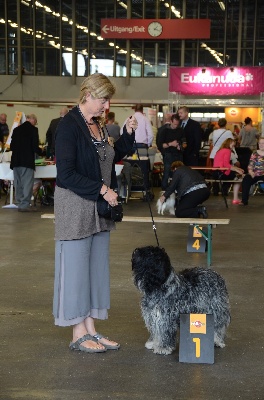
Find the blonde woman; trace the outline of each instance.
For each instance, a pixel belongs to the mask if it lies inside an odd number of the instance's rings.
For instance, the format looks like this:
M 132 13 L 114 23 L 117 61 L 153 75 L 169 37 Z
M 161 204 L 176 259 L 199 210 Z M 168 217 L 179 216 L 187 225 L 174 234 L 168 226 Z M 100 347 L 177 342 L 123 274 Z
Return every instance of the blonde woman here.
M 119 161 L 132 149 L 137 121 L 132 117 L 127 119 L 122 137 L 116 141 L 113 148 L 106 139 L 106 130 L 102 120 L 105 110 L 109 109 L 109 102 L 115 92 L 115 88 L 107 77 L 102 74 L 94 74 L 85 79 L 81 86 L 79 104 L 70 111 L 59 124 L 56 134 L 55 142 L 57 175 L 54 200 L 55 222 L 55 277 L 53 311 L 56 326 L 73 326 L 73 336 L 70 345 L 70 349 L 90 353 L 104 352 L 108 350 L 115 350 L 119 349 L 119 344 L 96 331 L 95 324 L 96 319 L 107 320 L 110 303 L 109 262 L 109 244 L 110 232 L 115 229 L 115 222 L 99 216 L 97 209 L 97 201 L 101 196 L 112 206 L 117 205 L 115 162 Z

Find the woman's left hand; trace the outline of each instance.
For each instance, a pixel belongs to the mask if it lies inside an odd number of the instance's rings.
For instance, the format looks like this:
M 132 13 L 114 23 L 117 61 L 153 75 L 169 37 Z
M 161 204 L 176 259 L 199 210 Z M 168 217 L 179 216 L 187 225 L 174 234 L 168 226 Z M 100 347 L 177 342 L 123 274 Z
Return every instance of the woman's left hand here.
M 244 174 L 244 170 L 240 168 L 236 167 L 237 168 L 236 171 L 239 175 L 243 175 Z
M 126 123 L 125 123 L 128 134 L 132 134 L 137 128 L 138 127 L 138 123 L 135 117 L 133 116 L 129 116 L 131 117 L 127 118 Z

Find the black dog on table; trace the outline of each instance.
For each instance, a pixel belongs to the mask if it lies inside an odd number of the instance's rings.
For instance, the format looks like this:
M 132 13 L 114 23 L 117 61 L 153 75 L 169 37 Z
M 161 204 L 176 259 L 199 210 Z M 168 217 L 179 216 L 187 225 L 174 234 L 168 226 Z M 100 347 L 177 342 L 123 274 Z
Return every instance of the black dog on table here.
M 228 295 L 224 279 L 219 274 L 212 270 L 199 267 L 185 270 L 177 274 L 171 265 L 169 257 L 163 248 L 158 247 L 148 246 L 135 249 L 132 255 L 132 269 L 135 285 L 143 294 L 141 305 L 142 315 L 150 335 L 145 347 L 154 351 L 154 353 L 167 355 L 172 353 L 176 346 L 176 336 L 180 321 L 180 314 L 196 313 L 197 314 L 213 314 L 214 320 L 214 345 L 223 348 L 226 329 L 230 322 L 230 311 Z

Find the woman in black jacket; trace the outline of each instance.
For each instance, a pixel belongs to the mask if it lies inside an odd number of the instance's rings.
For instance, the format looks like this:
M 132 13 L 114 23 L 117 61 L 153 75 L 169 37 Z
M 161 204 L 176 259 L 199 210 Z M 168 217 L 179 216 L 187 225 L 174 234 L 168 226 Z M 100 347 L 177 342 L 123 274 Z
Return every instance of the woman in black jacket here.
M 115 350 L 119 349 L 119 344 L 96 331 L 95 320 L 104 320 L 108 318 L 108 310 L 110 306 L 110 295 L 109 252 L 110 232 L 115 229 L 115 222 L 100 215 L 98 208 L 98 200 L 103 198 L 111 207 L 117 205 L 115 163 L 121 160 L 132 148 L 135 137 L 134 131 L 137 127 L 137 122 L 134 117 L 128 118 L 125 124 L 123 135 L 115 142 L 113 148 L 108 142 L 103 117 L 105 110 L 109 109 L 111 96 L 115 93 L 115 88 L 107 77 L 102 74 L 93 74 L 86 78 L 81 85 L 79 104 L 70 111 L 63 119 L 58 126 L 55 139 L 57 175 L 54 201 L 55 223 L 55 276 L 53 310 L 56 326 L 73 326 L 73 336 L 69 349 L 88 353 L 103 352 L 107 350 Z
M 209 198 L 210 192 L 203 177 L 196 171 L 190 167 L 186 166 L 181 161 L 177 161 L 172 163 L 171 167 L 174 172 L 170 186 L 168 188 L 160 198 L 162 204 L 173 192 L 177 192 L 177 206 L 175 212 L 176 217 L 183 218 L 193 218 L 200 217 L 207 218 L 208 216 L 205 206 L 200 205 Z

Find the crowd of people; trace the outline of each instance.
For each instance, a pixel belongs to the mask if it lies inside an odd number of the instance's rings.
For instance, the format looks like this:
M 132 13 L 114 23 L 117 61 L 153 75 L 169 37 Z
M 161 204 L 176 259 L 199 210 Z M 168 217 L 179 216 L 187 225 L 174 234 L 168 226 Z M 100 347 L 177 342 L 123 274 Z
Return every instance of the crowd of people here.
M 252 186 L 258 182 L 264 180 L 263 172 L 264 164 L 263 152 L 264 138 L 260 136 L 250 117 L 245 118 L 244 123 L 240 127 L 234 124 L 233 131 L 227 127 L 229 122 L 224 118 L 220 118 L 217 124 L 210 123 L 205 127 L 188 118 L 188 109 L 185 107 L 180 107 L 177 114 L 171 116 L 176 120 L 183 120 L 179 127 L 184 130 L 183 143 L 179 141 L 183 153 L 181 159 L 178 155 L 178 160 L 183 160 L 185 166 L 194 167 L 200 165 L 199 154 L 201 143 L 205 140 L 208 145 L 208 151 L 207 158 L 210 162 L 205 165 L 211 169 L 211 178 L 217 180 L 212 186 L 214 195 L 218 195 L 220 189 L 219 184 L 219 180 L 221 183 L 222 194 L 227 197 L 231 184 L 233 189 L 233 197 L 232 204 L 237 205 L 248 205 L 249 195 Z M 179 168 L 175 169 L 172 164 L 170 170 L 171 175 L 163 174 L 162 189 L 165 193 L 161 196 L 160 200 L 164 201 L 175 188 L 174 176 L 179 174 Z M 158 148 L 162 152 L 164 161 L 164 171 L 166 168 L 166 148 L 168 152 L 170 143 L 167 143 L 166 136 L 166 132 L 173 129 L 173 125 L 166 120 L 164 126 L 159 129 Z M 193 127 L 189 134 L 184 126 L 184 122 Z M 175 213 L 182 216 L 179 203 L 176 208 Z M 187 216 L 191 217 L 194 214 L 192 210 Z M 242 192 L 242 200 L 239 199 L 239 192 Z M 199 199 L 194 191 L 193 196 Z M 198 208 L 196 208 L 196 216 L 198 213 Z M 186 152 L 189 146 L 189 153 Z M 175 159 L 171 162 L 176 161 L 176 154 Z M 195 205 L 198 207 L 199 203 Z
M 221 180 L 243 179 L 243 185 L 233 184 L 233 204 L 242 204 L 247 205 L 251 186 L 263 178 L 263 171 L 254 171 L 255 164 L 263 164 L 260 149 L 263 141 L 258 142 L 260 135 L 251 118 L 246 116 L 244 123 L 232 125 L 224 118 L 220 118 L 217 123 L 201 124 L 189 117 L 189 109 L 185 106 L 180 106 L 176 113 L 164 115 L 163 124 L 155 131 L 151 122 L 144 113 L 143 104 L 135 104 L 133 116 L 138 121 L 138 127 L 135 133 L 135 141 L 127 156 L 131 156 L 135 153 L 149 156 L 148 152 L 151 146 L 159 153 L 163 164 L 163 170 L 161 182 L 161 190 L 166 191 L 174 175 L 172 164 L 177 161 L 182 162 L 184 166 L 193 167 L 201 165 L 200 152 L 202 143 L 210 145 L 207 157 L 209 161 L 208 166 L 220 168 L 211 174 L 215 179 L 221 176 Z M 62 107 L 59 112 L 59 117 L 51 120 L 46 133 L 46 151 L 39 147 L 39 138 L 37 126 L 37 117 L 33 114 L 26 116 L 26 121 L 20 126 L 14 129 L 10 148 L 13 152 L 11 163 L 15 178 L 14 184 L 18 211 L 32 211 L 36 209 L 30 206 L 30 195 L 34 187 L 34 157 L 44 155 L 51 160 L 56 159 L 55 148 L 55 134 L 60 124 L 69 111 L 68 107 Z M 118 178 L 118 192 L 122 200 L 130 196 L 132 181 L 132 168 L 130 163 L 124 159 L 119 162 L 124 165 L 122 172 Z M 107 140 L 113 145 L 123 134 L 124 124 L 120 127 L 116 121 L 114 112 L 107 110 L 106 114 L 105 125 Z M 9 133 L 6 114 L 2 113 L 0 117 L 0 144 L 3 148 Z M 223 182 L 222 188 L 224 195 L 227 195 L 231 184 Z M 212 185 L 214 195 L 218 195 L 220 188 L 218 182 Z M 239 190 L 242 191 L 242 201 L 239 200 Z M 220 170 L 221 166 L 230 170 Z

